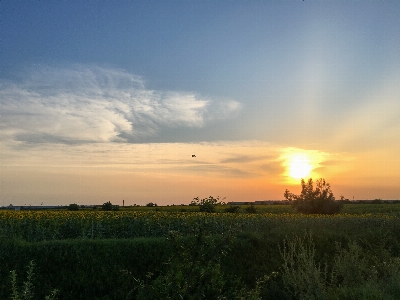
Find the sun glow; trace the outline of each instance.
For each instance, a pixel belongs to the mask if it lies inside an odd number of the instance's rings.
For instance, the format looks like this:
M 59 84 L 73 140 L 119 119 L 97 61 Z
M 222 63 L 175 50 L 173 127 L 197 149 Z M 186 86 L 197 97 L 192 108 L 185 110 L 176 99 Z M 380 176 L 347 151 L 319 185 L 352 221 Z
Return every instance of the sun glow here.
M 310 150 L 293 147 L 287 147 L 280 150 L 282 154 L 279 159 L 281 161 L 281 165 L 284 171 L 281 174 L 285 182 L 292 184 L 296 182 L 297 184 L 299 179 L 307 179 L 311 177 L 320 177 L 327 172 L 326 168 L 324 165 L 326 162 L 332 159 L 332 154 L 318 150 Z
M 305 155 L 300 154 L 296 154 L 291 157 L 288 163 L 288 168 L 289 174 L 292 178 L 297 179 L 303 178 L 309 175 L 312 169 L 309 158 Z

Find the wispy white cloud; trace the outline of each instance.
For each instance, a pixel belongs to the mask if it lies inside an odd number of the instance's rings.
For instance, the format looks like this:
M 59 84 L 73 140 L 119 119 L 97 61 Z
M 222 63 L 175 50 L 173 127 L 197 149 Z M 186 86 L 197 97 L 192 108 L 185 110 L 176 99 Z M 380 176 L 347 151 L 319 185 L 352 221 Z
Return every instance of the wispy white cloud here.
M 24 142 L 39 143 L 81 143 L 123 141 L 134 142 L 141 138 L 156 135 L 162 128 L 191 127 L 201 127 L 211 120 L 229 117 L 240 109 L 240 104 L 234 100 L 224 101 L 214 101 L 200 96 L 195 93 L 151 90 L 146 88 L 144 80 L 140 77 L 120 69 L 93 67 L 76 66 L 68 69 L 61 69 L 41 67 L 37 70 L 27 74 L 21 82 L 0 82 L 0 102 L 2 138 L 6 138 Z

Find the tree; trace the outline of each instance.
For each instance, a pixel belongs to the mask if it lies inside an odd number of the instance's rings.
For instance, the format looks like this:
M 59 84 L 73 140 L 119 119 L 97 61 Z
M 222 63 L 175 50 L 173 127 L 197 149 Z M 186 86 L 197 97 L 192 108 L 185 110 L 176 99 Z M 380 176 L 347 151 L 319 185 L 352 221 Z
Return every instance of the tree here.
M 198 205 L 201 212 L 211 212 L 209 213 L 215 212 L 215 207 L 218 205 L 222 205 L 226 204 L 220 200 L 224 200 L 226 198 L 221 199 L 218 195 L 215 199 L 213 196 L 209 196 L 208 198 L 199 199 L 199 197 L 193 198 L 193 199 L 190 205 Z
M 291 193 L 286 189 L 284 193 L 284 197 L 291 202 L 293 207 L 299 212 L 306 214 L 332 214 L 339 213 L 343 206 L 343 202 L 336 201 L 331 189 L 330 185 L 323 178 L 317 179 L 315 190 L 314 187 L 312 178 L 310 178 L 307 183 L 301 178 L 301 184 L 302 190 L 300 194 L 296 195 Z
M 68 210 L 73 211 L 78 211 L 79 209 L 79 205 L 75 203 L 71 204 L 69 204 L 68 209 Z
M 111 202 L 109 201 L 105 203 L 102 205 L 102 210 L 109 211 L 111 211 L 113 208 L 113 206 Z
M 147 203 L 146 206 L 149 207 L 157 207 L 158 206 L 157 203 L 149 202 L 151 203 Z

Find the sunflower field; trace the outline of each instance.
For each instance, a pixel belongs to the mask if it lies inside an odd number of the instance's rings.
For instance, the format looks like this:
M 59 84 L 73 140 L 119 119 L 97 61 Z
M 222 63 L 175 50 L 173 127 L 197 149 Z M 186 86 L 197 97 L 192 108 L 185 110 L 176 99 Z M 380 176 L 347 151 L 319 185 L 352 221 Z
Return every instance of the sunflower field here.
M 400 220 L 397 205 L 386 204 L 374 207 L 361 205 L 345 206 L 343 213 L 334 215 L 307 215 L 291 212 L 288 207 L 273 206 L 257 208 L 257 213 L 247 213 L 244 206 L 239 213 L 229 213 L 220 208 L 217 213 L 160 209 L 123 210 L 113 211 L 87 210 L 70 211 L 66 210 L 20 211 L 0 210 L 0 299 L 10 299 L 11 287 L 25 287 L 27 282 L 22 282 L 27 266 L 34 266 L 34 284 L 30 285 L 35 296 L 30 299 L 43 299 L 55 289 L 59 290 L 54 299 L 288 299 L 398 299 L 400 294 Z

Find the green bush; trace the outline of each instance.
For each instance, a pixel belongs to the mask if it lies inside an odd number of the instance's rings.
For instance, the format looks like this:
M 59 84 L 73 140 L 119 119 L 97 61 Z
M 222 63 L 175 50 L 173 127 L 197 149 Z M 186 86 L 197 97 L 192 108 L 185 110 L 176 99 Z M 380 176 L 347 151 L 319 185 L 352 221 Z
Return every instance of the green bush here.
M 102 209 L 102 210 L 107 211 L 111 211 L 113 208 L 113 206 L 111 202 L 109 201 L 104 203 L 103 202 Z
M 304 238 L 297 237 L 290 241 L 286 241 L 281 249 L 281 254 L 283 259 L 282 274 L 282 279 L 286 290 L 296 299 L 393 299 L 398 299 L 400 295 L 400 259 L 388 256 L 384 249 L 379 253 L 372 253 L 361 247 L 355 242 L 349 242 L 347 247 L 342 247 L 336 244 L 336 253 L 333 258 L 328 261 L 323 265 L 316 260 L 316 249 L 311 235 L 306 234 Z
M 110 211 L 114 210 L 115 211 L 119 210 L 119 205 L 114 205 L 109 201 L 105 203 L 103 203 L 102 208 L 102 210 L 106 211 Z
M 291 202 L 293 206 L 298 212 L 306 214 L 335 214 L 340 212 L 343 207 L 343 203 L 339 201 L 335 201 L 335 198 L 332 192 L 329 184 L 322 178 L 317 180 L 315 189 L 314 190 L 312 178 L 310 178 L 306 184 L 304 180 L 305 179 L 301 179 L 301 184 L 302 190 L 299 195 L 295 195 L 291 193 L 286 189 L 284 195 L 285 198 Z
M 226 199 L 220 199 L 220 197 L 218 195 L 215 199 L 213 196 L 209 196 L 208 198 L 199 199 L 199 197 L 194 198 L 191 203 L 191 205 L 198 205 L 201 212 L 205 212 L 212 213 L 216 211 L 216 206 L 225 204 L 222 200 Z
M 114 205 L 109 201 L 102 204 L 101 209 L 106 211 L 119 210 L 119 205 Z
M 157 277 L 153 278 L 152 273 L 147 273 L 147 280 L 136 280 L 136 288 L 130 292 L 131 299 L 145 300 L 150 299 L 255 299 L 259 299 L 261 281 L 256 283 L 255 289 L 247 289 L 242 286 L 239 278 L 231 278 L 224 273 L 221 266 L 221 259 L 228 255 L 230 247 L 232 244 L 232 238 L 229 234 L 222 238 L 217 238 L 205 235 L 201 227 L 194 229 L 195 235 L 189 239 L 182 239 L 178 232 L 171 232 L 168 238 L 171 244 L 173 251 L 171 256 L 165 264 L 169 266 L 168 270 Z M 133 295 L 136 289 L 138 295 Z
M 68 209 L 68 210 L 73 211 L 78 211 L 79 209 L 79 205 L 75 203 L 71 204 L 69 204 Z

